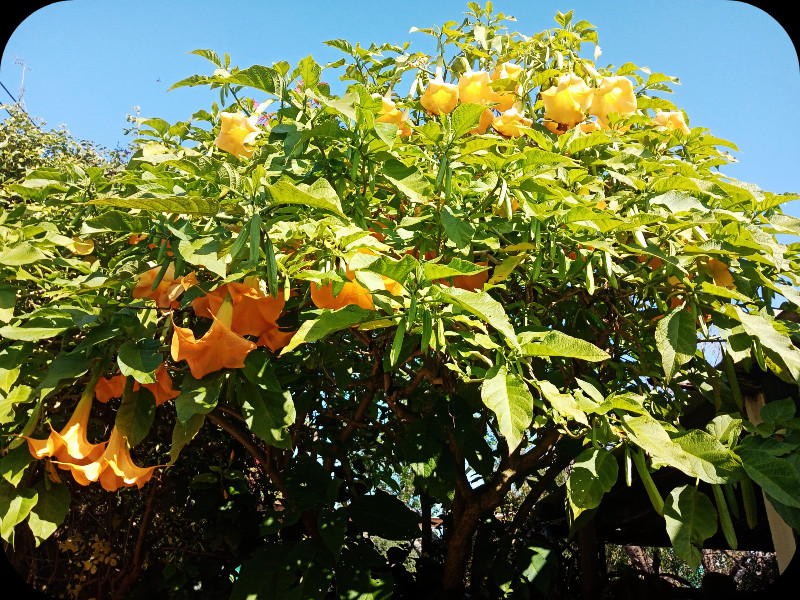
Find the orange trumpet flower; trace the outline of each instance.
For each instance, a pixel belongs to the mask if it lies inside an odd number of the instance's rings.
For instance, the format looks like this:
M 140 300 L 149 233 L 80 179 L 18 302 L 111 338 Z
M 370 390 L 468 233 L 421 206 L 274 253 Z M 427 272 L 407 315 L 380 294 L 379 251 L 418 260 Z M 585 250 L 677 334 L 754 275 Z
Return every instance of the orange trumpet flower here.
M 174 279 L 174 266 L 170 265 L 167 269 L 163 278 L 155 290 L 151 289 L 161 267 L 155 267 L 137 277 L 135 286 L 132 293 L 133 298 L 148 298 L 154 300 L 159 308 L 177 308 L 180 304 L 175 300 L 185 291 L 198 283 L 194 272 L 178 278 Z
M 199 379 L 209 373 L 225 368 L 244 368 L 244 359 L 249 352 L 256 348 L 256 344 L 246 339 L 231 329 L 233 311 L 232 302 L 226 297 L 216 316 L 212 315 L 213 323 L 210 328 L 202 338 L 196 339 L 191 329 L 175 326 L 171 346 L 171 354 L 174 361 L 186 360 L 195 379 Z
M 196 315 L 211 318 L 216 316 L 226 296 L 230 294 L 233 310 L 232 315 L 231 328 L 234 332 L 242 336 L 247 335 L 261 336 L 266 330 L 276 327 L 276 322 L 285 305 L 285 301 L 282 295 L 277 298 L 264 294 L 259 288 L 243 283 L 226 283 L 209 292 L 206 296 L 200 297 L 192 301 L 192 307 Z
M 113 492 L 122 487 L 131 487 L 135 485 L 140 489 L 152 476 L 154 469 L 162 465 L 156 465 L 144 468 L 136 465 L 131 458 L 127 445 L 127 440 L 118 430 L 116 425 L 112 431 L 105 450 L 99 458 L 89 464 L 59 463 L 60 468 L 70 469 L 75 480 L 80 484 L 85 486 L 99 480 L 103 489 Z
M 172 379 L 162 363 L 155 372 L 156 382 L 151 384 L 143 384 L 143 387 L 149 390 L 155 398 L 157 407 L 181 394 L 179 390 L 174 390 L 172 386 Z M 109 399 L 114 398 L 122 397 L 124 390 L 126 377 L 120 373 L 110 378 L 101 378 L 95 389 L 95 395 L 100 402 L 106 403 Z M 133 391 L 137 390 L 142 386 L 136 381 L 133 386 Z
M 72 462 L 78 464 L 86 464 L 95 460 L 102 454 L 105 448 L 105 443 L 91 444 L 87 438 L 87 427 L 93 399 L 94 387 L 90 381 L 90 386 L 84 391 L 69 421 L 61 431 L 57 432 L 51 428 L 51 432 L 47 439 L 41 440 L 25 437 L 31 455 L 36 458 L 53 457 L 60 461 Z

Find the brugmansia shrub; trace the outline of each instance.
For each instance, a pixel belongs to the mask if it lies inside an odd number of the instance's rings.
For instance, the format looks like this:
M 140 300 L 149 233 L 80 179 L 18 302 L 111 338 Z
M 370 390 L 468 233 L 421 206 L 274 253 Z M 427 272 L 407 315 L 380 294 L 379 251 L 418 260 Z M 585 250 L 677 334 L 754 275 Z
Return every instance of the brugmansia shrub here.
M 780 205 L 799 196 L 772 194 L 723 175 L 733 143 L 714 137 L 663 96 L 678 79 L 629 64 L 604 69 L 580 54 L 582 44 L 598 41 L 592 25 L 559 13 L 556 27 L 530 37 L 506 32 L 502 16 L 471 2 L 465 20 L 418 31 L 436 38 L 436 54 L 407 53 L 408 45 L 354 46 L 342 39 L 326 42 L 346 55 L 336 63 L 234 67 L 211 50 L 195 50 L 213 66 L 172 86 L 207 86 L 220 92 L 220 102 L 174 125 L 157 118 L 139 120 L 138 148 L 124 169 L 71 165 L 33 168 L 19 181 L 6 182 L 0 228 L 0 337 L 0 414 L 4 439 L 0 501 L 3 539 L 11 543 L 29 527 L 39 544 L 60 528 L 71 499 L 91 487 L 129 499 L 177 473 L 197 487 L 214 480 L 220 494 L 251 495 L 259 519 L 230 593 L 235 598 L 340 598 L 471 593 L 479 597 L 533 597 L 556 586 L 554 540 L 525 527 L 542 496 L 564 494 L 571 535 L 603 507 L 602 498 L 619 479 L 645 488 L 680 557 L 696 565 L 702 543 L 720 527 L 731 545 L 736 544 L 730 511 L 751 513 L 758 486 L 787 523 L 800 529 L 800 460 L 794 392 L 748 414 L 736 372 L 770 371 L 794 390 L 800 375 L 797 323 L 777 317 L 776 298 L 797 307 L 797 245 L 780 242 L 775 234 L 800 235 L 800 220 L 783 214 Z M 225 487 L 219 455 L 188 450 L 222 428 L 256 460 L 258 484 Z M 661 469 L 681 470 L 693 483 L 660 490 L 651 475 Z M 520 489 L 528 494 L 516 513 L 475 534 Z M 347 89 L 338 96 L 322 78 L 338 69 Z M 437 542 L 429 518 L 442 511 L 444 536 Z M 152 501 L 170 514 L 181 511 L 181 499 Z M 411 572 L 406 559 L 420 537 L 422 553 Z M 368 536 L 395 542 L 384 557 Z M 687 424 L 686 415 L 699 407 L 707 417 Z

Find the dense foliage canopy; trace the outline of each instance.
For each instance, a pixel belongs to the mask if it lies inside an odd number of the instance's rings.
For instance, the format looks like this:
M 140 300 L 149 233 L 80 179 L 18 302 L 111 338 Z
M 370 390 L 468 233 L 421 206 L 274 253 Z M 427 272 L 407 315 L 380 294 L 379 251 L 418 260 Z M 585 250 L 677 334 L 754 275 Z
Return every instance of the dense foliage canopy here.
M 386 43 L 365 48 L 340 39 L 327 42 L 345 55 L 336 63 L 236 67 L 210 49 L 193 52 L 211 62 L 210 74 L 192 76 L 172 86 L 210 86 L 221 101 L 174 125 L 157 118 L 139 119 L 135 151 L 125 167 L 72 154 L 13 163 L 29 134 L 10 118 L 2 130 L 0 220 L 0 429 L 4 437 L 0 489 L 1 536 L 9 543 L 45 544 L 55 534 L 78 557 L 75 523 L 81 506 L 102 507 L 97 540 L 118 536 L 116 555 L 107 547 L 66 592 L 79 598 L 81 586 L 133 595 L 150 581 L 168 597 L 183 597 L 193 585 L 211 598 L 380 598 L 459 594 L 468 586 L 474 597 L 544 597 L 558 584 L 557 557 L 570 543 L 533 526 L 541 498 L 563 496 L 571 535 L 603 507 L 602 498 L 620 478 L 645 488 L 680 557 L 696 565 L 703 542 L 721 528 L 732 548 L 737 544 L 730 511 L 752 514 L 756 485 L 793 529 L 800 529 L 800 441 L 795 396 L 800 373 L 800 326 L 775 309 L 798 307 L 798 244 L 778 241 L 777 234 L 800 235 L 800 219 L 784 215 L 780 205 L 799 196 L 773 194 L 723 175 L 733 143 L 712 136 L 664 97 L 678 79 L 629 64 L 601 68 L 581 48 L 598 40 L 592 24 L 558 13 L 558 27 L 530 36 L 505 31 L 505 16 L 471 2 L 464 21 L 416 31 L 436 38 L 437 54 L 429 56 Z M 749 415 L 736 372 L 771 371 L 793 391 Z M 694 483 L 660 490 L 651 475 L 660 469 L 678 469 Z M 337 72 L 348 87 L 340 96 L 323 80 Z M 705 419 L 686 420 L 699 406 Z M 437 534 L 430 518 L 445 520 Z

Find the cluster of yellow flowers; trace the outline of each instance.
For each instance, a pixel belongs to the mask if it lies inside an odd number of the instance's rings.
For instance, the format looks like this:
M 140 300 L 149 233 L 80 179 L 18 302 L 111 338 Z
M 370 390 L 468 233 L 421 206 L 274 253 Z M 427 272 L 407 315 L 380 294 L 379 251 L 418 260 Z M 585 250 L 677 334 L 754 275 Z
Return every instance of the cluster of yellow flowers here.
M 520 98 L 521 87 L 518 82 L 522 70 L 522 66 L 512 63 L 504 63 L 496 67 L 491 74 L 487 71 L 473 71 L 469 68 L 459 79 L 457 84 L 445 83 L 439 73 L 428 84 L 419 101 L 429 114 L 438 115 L 448 114 L 454 110 L 459 103 L 469 103 L 487 106 L 481 115 L 478 125 L 471 133 L 482 134 L 486 132 L 489 126 L 502 135 L 509 137 L 519 137 L 524 134 L 521 128 L 531 126 L 532 120 L 525 117 L 522 113 Z
M 421 104 L 428 114 L 441 116 L 450 113 L 461 103 L 481 104 L 487 107 L 481 115 L 478 126 L 469 133 L 484 134 L 490 126 L 503 136 L 515 138 L 523 135 L 523 128 L 532 126 L 532 120 L 523 115 L 520 78 L 524 68 L 514 63 L 509 62 L 498 65 L 492 72 L 467 70 L 456 83 L 445 83 L 439 70 L 426 87 L 420 99 Z M 560 76 L 555 85 L 541 92 L 545 111 L 543 125 L 558 136 L 579 125 L 583 133 L 610 129 L 609 116 L 613 112 L 623 117 L 637 113 L 637 102 L 631 80 L 623 76 L 599 77 L 597 87 L 591 89 L 581 77 L 571 72 Z M 215 141 L 217 147 L 241 158 L 249 158 L 253 152 L 252 143 L 260 131 L 256 125 L 257 116 L 221 112 L 221 131 Z M 400 110 L 392 99 L 390 90 L 383 96 L 373 94 L 383 102 L 376 122 L 398 124 L 400 137 L 409 137 L 413 131 L 408 123 L 409 110 Z M 662 112 L 658 109 L 652 124 L 689 134 L 689 129 L 681 112 Z M 588 120 L 587 113 L 597 120 Z

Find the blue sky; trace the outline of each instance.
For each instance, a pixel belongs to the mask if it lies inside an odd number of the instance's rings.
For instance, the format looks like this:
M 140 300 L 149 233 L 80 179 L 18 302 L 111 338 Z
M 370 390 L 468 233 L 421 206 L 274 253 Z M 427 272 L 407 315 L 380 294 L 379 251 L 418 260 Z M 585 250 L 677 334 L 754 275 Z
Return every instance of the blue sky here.
M 74 135 L 113 147 L 124 142 L 125 116 L 139 106 L 143 117 L 160 117 L 172 122 L 187 119 L 199 108 L 208 109 L 219 93 L 201 88 L 183 88 L 166 92 L 173 83 L 195 73 L 210 74 L 211 63 L 187 52 L 201 47 L 229 53 L 233 64 L 242 67 L 285 60 L 293 64 L 311 53 L 320 64 L 338 59 L 342 54 L 321 42 L 339 37 L 362 44 L 412 41 L 411 50 L 431 51 L 427 35 L 408 32 L 412 26 L 425 27 L 463 18 L 467 0 L 407 0 L 403 2 L 306 0 L 294 3 L 270 0 L 136 0 L 70 0 L 43 7 L 21 23 L 7 41 L 0 66 L 0 80 L 16 96 L 24 73 L 18 60 L 25 61 L 24 99 L 30 114 L 44 118 L 49 128 L 65 123 Z M 800 191 L 800 119 L 800 72 L 796 50 L 784 28 L 766 13 L 749 4 L 728 0 L 634 0 L 497 0 L 494 10 L 518 18 L 508 29 L 530 35 L 555 26 L 555 11 L 575 10 L 575 20 L 586 19 L 596 26 L 602 51 L 597 66 L 629 62 L 681 78 L 672 100 L 687 112 L 692 126 L 702 126 L 739 145 L 738 163 L 723 170 L 726 174 L 775 192 Z M 788 212 L 800 216 L 800 201 L 788 206 Z

